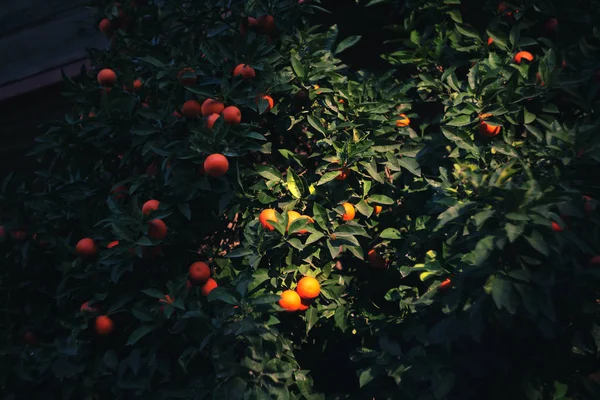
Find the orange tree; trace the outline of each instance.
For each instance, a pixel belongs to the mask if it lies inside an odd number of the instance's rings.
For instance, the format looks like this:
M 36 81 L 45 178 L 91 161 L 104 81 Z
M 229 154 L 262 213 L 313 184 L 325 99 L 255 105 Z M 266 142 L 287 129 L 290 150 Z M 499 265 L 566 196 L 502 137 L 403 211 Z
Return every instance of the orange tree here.
M 599 369 L 598 346 L 599 222 L 598 149 L 598 4 L 589 2 L 568 7 L 559 2 L 389 1 L 356 2 L 396 15 L 398 24 L 388 28 L 398 50 L 381 56 L 391 65 L 387 73 L 374 74 L 349 68 L 337 57 L 359 41 L 363 26 L 352 37 L 340 38 L 336 26 L 311 26 L 311 14 L 323 12 L 317 1 L 135 1 L 127 2 L 97 1 L 99 29 L 111 37 L 108 51 L 91 51 L 94 69 L 64 82 L 74 108 L 63 120 L 50 123 L 32 153 L 38 163 L 35 180 L 24 183 L 10 175 L 2 182 L 2 271 L 2 388 L 9 398 L 157 398 L 267 399 L 271 398 L 548 399 L 596 398 L 600 392 L 591 375 Z

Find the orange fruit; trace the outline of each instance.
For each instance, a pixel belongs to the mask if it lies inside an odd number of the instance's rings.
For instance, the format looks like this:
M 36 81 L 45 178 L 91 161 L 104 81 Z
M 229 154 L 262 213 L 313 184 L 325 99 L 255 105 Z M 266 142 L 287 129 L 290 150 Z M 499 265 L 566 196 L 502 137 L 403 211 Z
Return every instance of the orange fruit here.
M 79 241 L 76 246 L 76 254 L 81 257 L 86 258 L 90 258 L 95 256 L 97 252 L 97 248 L 93 239 L 89 238 L 84 238 Z
M 297 292 L 291 290 L 287 290 L 282 293 L 278 302 L 279 306 L 286 310 L 291 312 L 299 309 L 301 304 L 301 299 Z
M 563 227 L 556 222 L 553 221 L 551 224 L 551 229 L 555 232 L 561 232 L 565 229 Z
M 119 241 L 113 241 L 109 243 L 108 242 L 107 248 L 110 249 L 116 247 L 118 244 L 119 246 Z
M 256 105 L 258 106 L 259 104 L 259 100 L 262 99 L 263 99 L 268 102 L 267 108 L 264 111 L 265 113 L 270 111 L 274 106 L 274 101 L 272 97 L 268 95 L 259 95 L 255 100 Z
M 288 231 L 292 222 L 299 218 L 301 218 L 301 214 L 297 212 L 292 210 L 287 212 L 288 218 L 288 222 L 287 226 L 286 231 Z
M 343 220 L 348 221 L 353 220 L 355 216 L 355 210 L 354 206 L 350 203 L 347 202 L 342 204 L 345 210 L 345 212 L 342 216 Z
M 199 116 L 201 114 L 202 108 L 199 102 L 195 100 L 188 100 L 183 104 L 182 111 L 183 115 L 188 118 L 195 118 Z
M 224 103 L 215 99 L 211 99 L 209 98 L 204 101 L 201 106 L 201 114 L 205 117 L 215 113 L 220 114 L 224 109 L 225 108 Z
M 334 179 L 338 180 L 346 180 L 348 177 L 350 173 L 350 170 L 346 167 L 344 167 L 339 170 L 340 171 L 339 175 Z
M 316 278 L 308 276 L 304 276 L 297 284 L 296 291 L 301 298 L 306 299 L 313 299 L 319 296 L 320 290 L 320 285 Z
M 36 336 L 33 332 L 29 331 L 24 334 L 24 339 L 25 343 L 32 345 L 36 344 L 38 341 Z
M 584 209 L 587 215 L 593 212 L 594 208 L 595 208 L 593 203 L 592 202 L 592 198 L 589 196 L 585 195 L 583 196 L 584 204 Z
M 176 109 L 174 112 L 173 110 L 172 116 L 177 117 L 175 118 L 180 118 L 184 116 L 178 111 Z
M 107 18 L 103 18 L 99 23 L 98 27 L 101 32 L 107 35 L 110 35 L 112 32 L 112 23 Z
M 215 177 L 220 177 L 226 174 L 229 168 L 229 163 L 226 157 L 221 154 L 210 154 L 204 162 L 204 168 L 205 172 L 208 176 Z
M 396 120 L 396 126 L 399 127 L 404 127 L 409 126 L 410 122 L 410 119 L 404 114 L 399 114 L 399 116 L 400 118 Z
M 204 297 L 208 296 L 210 292 L 218 286 L 217 282 L 214 279 L 210 278 L 202 285 L 201 290 L 201 292 Z
M 207 117 L 206 121 L 206 125 L 209 130 L 212 130 L 214 125 L 220 116 L 219 114 L 214 113 Z
M 371 249 L 368 253 L 368 260 L 370 265 L 374 268 L 385 268 L 387 263 L 385 259 L 380 255 L 378 253 L 375 249 Z
M 259 17 L 257 21 L 261 31 L 264 33 L 272 33 L 275 29 L 275 21 L 273 16 L 267 14 L 260 17 Z
M 382 210 L 382 206 L 378 205 L 374 206 L 374 211 L 375 215 L 378 215 Z
M 311 299 L 307 299 L 301 298 L 301 301 L 298 311 L 304 311 L 308 309 L 312 303 L 314 301 Z
M 490 46 L 494 41 L 494 39 L 490 37 L 489 37 L 487 41 L 487 45 Z
M 167 232 L 167 227 L 165 223 L 159 219 L 155 219 L 148 222 L 148 236 L 153 239 L 160 240 L 165 239 Z
M 440 289 L 444 290 L 449 288 L 450 287 L 452 282 L 451 281 L 450 279 L 446 279 L 441 283 L 440 284 Z
M 276 211 L 273 209 L 266 209 L 262 211 L 261 212 L 259 216 L 259 220 L 263 228 L 273 231 L 274 227 L 270 224 L 267 222 L 270 221 L 278 222 L 276 215 Z
M 534 57 L 532 54 L 526 51 L 519 51 L 514 57 L 514 61 L 518 64 L 520 64 L 523 59 L 528 60 L 529 62 L 533 61 Z
M 193 285 L 193 284 L 190 280 L 186 280 L 186 290 L 188 291 L 192 289 Z
M 189 86 L 194 85 L 197 81 L 197 77 L 195 76 L 184 76 L 184 74 L 190 75 L 191 74 L 195 74 L 195 70 L 191 68 L 187 67 L 178 72 L 178 79 L 180 83 L 184 86 Z
M 24 241 L 27 237 L 28 236 L 27 232 L 19 230 L 11 232 L 11 236 L 14 240 L 19 241 Z
M 545 30 L 551 33 L 555 31 L 557 31 L 556 30 L 558 26 L 558 19 L 556 18 L 549 18 L 545 23 Z
M 100 335 L 107 335 L 111 333 L 114 329 L 114 323 L 111 318 L 105 315 L 101 315 L 103 316 L 98 316 L 95 321 L 95 328 L 96 332 Z
M 240 123 L 242 118 L 241 112 L 238 107 L 234 106 L 227 106 L 223 111 L 223 116 L 225 123 L 232 125 L 236 125 Z
M 142 211 L 143 215 L 148 216 L 151 212 L 156 210 L 159 208 L 160 202 L 157 200 L 149 200 L 143 204 Z
M 195 262 L 190 266 L 189 271 L 189 278 L 191 282 L 198 283 L 203 283 L 207 282 L 210 277 L 211 273 L 210 267 L 206 263 L 202 262 Z
M 483 136 L 490 138 L 495 136 L 499 134 L 501 130 L 501 126 L 494 126 L 490 125 L 484 121 L 480 121 L 478 129 L 479 133 Z
M 100 85 L 105 86 L 112 86 L 116 83 L 117 77 L 115 72 L 111 69 L 103 69 L 98 73 L 97 78 L 97 80 Z
M 541 72 L 536 72 L 536 82 L 541 86 L 545 86 L 545 82 L 544 82 L 540 73 Z
M 235 77 L 239 75 L 241 75 L 243 79 L 250 79 L 255 77 L 256 73 L 254 69 L 248 65 L 246 64 L 240 64 L 235 67 L 235 68 L 232 76 Z
M 85 312 L 97 312 L 98 310 L 97 308 L 89 306 L 89 301 L 87 301 L 83 303 L 80 308 L 80 311 Z

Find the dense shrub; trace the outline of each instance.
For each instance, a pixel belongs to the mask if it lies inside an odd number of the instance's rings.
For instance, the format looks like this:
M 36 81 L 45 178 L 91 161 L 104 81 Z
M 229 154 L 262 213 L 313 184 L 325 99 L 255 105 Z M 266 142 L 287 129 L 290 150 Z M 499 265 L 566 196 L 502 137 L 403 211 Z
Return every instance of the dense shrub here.
M 357 26 L 351 36 L 340 37 L 337 26 L 312 24 L 329 21 L 317 1 L 145 1 L 125 2 L 97 1 L 99 28 L 112 39 L 107 51 L 89 51 L 95 68 L 74 79 L 65 78 L 65 95 L 71 97 L 74 109 L 61 121 L 50 122 L 32 153 L 38 169 L 32 182 L 9 176 L 2 183 L 1 209 L 2 389 L 6 399 L 164 399 L 187 398 L 244 399 L 332 398 L 423 399 L 591 399 L 600 396 L 593 374 L 599 369 L 600 218 L 597 211 L 599 146 L 599 2 L 487 2 L 451 0 L 357 2 L 359 10 L 379 10 L 397 24 L 387 27 L 389 41 L 374 69 L 351 69 L 340 60 L 374 26 Z

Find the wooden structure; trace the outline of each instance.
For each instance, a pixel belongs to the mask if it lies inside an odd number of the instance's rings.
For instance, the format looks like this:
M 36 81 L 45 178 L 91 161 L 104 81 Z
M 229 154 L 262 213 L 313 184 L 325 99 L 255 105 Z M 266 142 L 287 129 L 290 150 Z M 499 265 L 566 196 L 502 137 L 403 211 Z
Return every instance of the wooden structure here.
M 102 48 L 108 45 L 107 39 L 97 30 L 95 18 L 84 0 L 17 0 L 4 2 L 0 8 L 0 91 L 0 138 L 2 142 L 0 149 L 0 176 L 14 168 L 21 169 L 19 161 L 29 149 L 34 138 L 37 133 L 36 128 L 40 123 L 61 117 L 69 106 L 60 95 L 61 71 L 71 76 L 78 74 L 82 65 L 88 63 L 86 48 Z

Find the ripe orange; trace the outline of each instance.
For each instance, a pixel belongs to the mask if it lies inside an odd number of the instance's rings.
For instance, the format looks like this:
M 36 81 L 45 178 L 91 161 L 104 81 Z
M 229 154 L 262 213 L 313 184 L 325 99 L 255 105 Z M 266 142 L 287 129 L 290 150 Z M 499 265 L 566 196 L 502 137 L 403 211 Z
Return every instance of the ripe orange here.
M 213 114 L 212 114 L 206 118 L 206 125 L 209 130 L 212 130 L 214 125 L 221 115 L 215 113 Z
M 288 223 L 286 229 L 286 231 L 288 231 L 292 222 L 301 217 L 301 214 L 297 212 L 292 210 L 287 212 L 288 219 Z
M 556 222 L 553 221 L 551 224 L 551 229 L 555 232 L 561 232 L 565 229 L 563 227 Z
M 195 118 L 199 116 L 201 114 L 202 108 L 199 102 L 195 100 L 188 100 L 183 104 L 182 111 L 183 115 L 188 118 Z
M 95 256 L 97 252 L 97 248 L 93 239 L 89 238 L 84 238 L 79 241 L 76 246 L 76 254 L 81 257 L 86 258 L 90 258 Z
M 339 175 L 334 179 L 338 180 L 346 180 L 348 177 L 350 173 L 350 170 L 346 167 L 344 167 L 339 170 L 340 171 Z
M 490 125 L 484 121 L 480 121 L 478 129 L 479 133 L 483 136 L 490 138 L 495 136 L 499 134 L 501 130 L 501 126 L 494 126 Z
M 258 107 L 259 103 L 259 99 L 263 99 L 268 102 L 267 108 L 264 111 L 265 113 L 270 111 L 274 106 L 274 101 L 272 97 L 268 95 L 260 95 L 256 97 L 255 102 Z
M 204 101 L 201 106 L 201 114 L 205 117 L 215 113 L 218 114 L 222 113 L 225 107 L 223 102 L 219 101 L 218 100 L 209 98 Z
M 444 290 L 447 289 L 451 287 L 452 281 L 450 279 L 446 279 L 441 283 L 440 284 L 440 289 Z
M 287 290 L 282 293 L 280 298 L 278 302 L 279 306 L 286 310 L 290 312 L 295 311 L 299 309 L 301 305 L 301 299 L 299 295 L 295 291 L 291 290 Z
M 36 335 L 32 332 L 31 331 L 27 331 L 24 335 L 24 340 L 26 344 L 34 345 L 35 344 L 38 342 Z
M 188 75 L 192 75 L 195 74 L 195 70 L 191 68 L 187 67 L 179 71 L 177 76 L 180 83 L 184 86 L 189 86 L 194 85 L 197 81 L 197 77 L 195 76 L 184 76 L 184 74 Z
M 25 240 L 26 239 L 28 235 L 27 232 L 20 230 L 16 230 L 18 231 L 12 231 L 11 233 L 11 237 L 15 240 L 20 242 Z
M 115 72 L 111 69 L 103 69 L 98 73 L 97 78 L 97 80 L 100 85 L 105 86 L 112 86 L 116 83 L 117 77 Z
M 235 68 L 232 76 L 235 77 L 239 75 L 241 75 L 244 80 L 253 78 L 256 76 L 256 72 L 253 68 L 246 64 L 240 64 L 235 67 Z
M 301 303 L 298 309 L 298 311 L 303 311 L 307 310 L 312 303 L 313 301 L 313 299 L 307 299 L 301 298 Z
M 342 204 L 345 210 L 345 212 L 342 216 L 343 220 L 348 221 L 353 220 L 355 216 L 355 210 L 354 206 L 350 203 L 347 202 Z
M 110 35 L 112 32 L 112 23 L 107 18 L 103 18 L 99 23 L 98 27 L 101 32 L 107 35 Z
M 319 296 L 320 290 L 320 285 L 318 281 L 313 277 L 305 276 L 297 283 L 296 291 L 301 298 L 306 299 L 313 299 Z
M 375 215 L 378 215 L 382 210 L 382 206 L 378 205 L 374 206 L 374 211 Z
M 490 37 L 489 37 L 487 41 L 487 45 L 490 46 L 494 41 L 494 39 Z
M 546 31 L 550 33 L 555 32 L 558 26 L 558 19 L 556 18 L 551 18 L 546 21 L 545 26 Z
M 158 219 L 153 220 L 148 222 L 148 235 L 151 239 L 161 240 L 165 238 L 167 233 L 167 226 L 162 220 Z
M 536 82 L 541 86 L 545 86 L 545 82 L 544 82 L 540 73 L 541 72 L 536 72 Z
M 234 106 L 228 106 L 223 110 L 223 114 L 224 122 L 231 125 L 236 125 L 240 123 L 242 118 L 241 112 L 238 107 Z
M 532 54 L 526 51 L 520 51 L 515 55 L 514 60 L 517 64 L 520 64 L 523 59 L 528 60 L 529 62 L 533 61 L 534 57 Z
M 98 316 L 95 321 L 95 328 L 96 332 L 100 335 L 107 335 L 113 332 L 114 328 L 114 323 L 111 318 L 105 315 L 101 315 L 103 316 Z
M 87 301 L 83 303 L 80 308 L 80 311 L 85 312 L 97 312 L 98 310 L 98 308 L 92 307 L 89 306 L 89 301 Z
M 380 255 L 378 253 L 375 249 L 371 249 L 368 253 L 368 260 L 370 265 L 374 268 L 379 268 L 377 269 L 385 268 L 387 263 L 385 259 Z
M 595 208 L 593 203 L 592 202 L 592 198 L 589 196 L 585 195 L 583 196 L 584 204 L 584 209 L 587 215 L 593 212 L 594 208 Z
M 160 202 L 157 200 L 149 200 L 143 204 L 142 211 L 143 215 L 148 216 L 151 212 L 156 210 L 159 208 Z
M 133 81 L 132 85 L 125 85 L 123 86 L 124 90 L 128 91 L 139 92 L 141 89 L 143 85 L 142 81 L 139 79 L 137 79 Z
M 211 273 L 210 267 L 206 263 L 202 262 L 195 262 L 190 266 L 189 271 L 189 278 L 191 282 L 198 283 L 203 283 L 207 282 L 210 277 Z
M 404 127 L 409 126 L 410 122 L 410 119 L 404 114 L 399 114 L 400 119 L 396 120 L 396 126 L 399 127 Z
M 110 249 L 116 247 L 118 244 L 119 246 L 119 241 L 110 241 L 112 242 L 108 243 L 107 248 Z
M 208 176 L 215 177 L 220 177 L 226 174 L 229 168 L 229 163 L 226 157 L 221 154 L 210 154 L 204 162 L 204 168 L 205 172 Z
M 193 284 L 190 280 L 186 280 L 186 290 L 188 291 L 192 289 L 193 285 Z
M 278 222 L 276 215 L 276 211 L 273 209 L 266 209 L 262 211 L 261 212 L 259 216 L 259 220 L 263 228 L 273 231 L 274 227 L 267 221 L 271 221 Z
M 257 21 L 261 31 L 264 33 L 272 33 L 275 29 L 275 22 L 274 18 L 270 15 L 264 15 L 260 17 L 259 17 Z
M 202 285 L 201 290 L 201 292 L 204 297 L 208 296 L 210 292 L 218 286 L 217 282 L 214 279 L 210 278 Z

